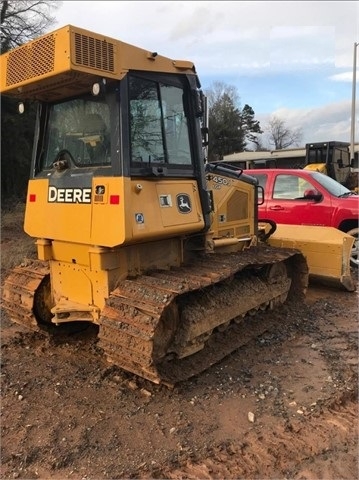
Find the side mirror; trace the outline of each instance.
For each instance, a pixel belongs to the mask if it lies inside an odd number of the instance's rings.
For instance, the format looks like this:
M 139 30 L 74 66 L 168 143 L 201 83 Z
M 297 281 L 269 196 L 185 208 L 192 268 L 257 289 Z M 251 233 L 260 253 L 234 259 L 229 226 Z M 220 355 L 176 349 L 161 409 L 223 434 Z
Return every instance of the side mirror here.
M 307 189 L 306 191 L 305 189 L 303 196 L 305 199 L 319 201 L 322 199 L 322 194 L 318 191 L 314 189 Z
M 195 116 L 199 118 L 199 117 L 203 117 L 205 114 L 206 102 L 206 98 L 201 90 L 192 90 L 193 99 L 193 103 L 195 110 Z
M 352 158 L 350 162 L 350 167 L 353 169 L 358 169 L 359 167 L 359 160 L 357 156 L 356 158 Z
M 203 127 L 201 128 L 202 140 L 202 146 L 207 147 L 209 143 L 208 139 L 209 131 L 207 127 Z

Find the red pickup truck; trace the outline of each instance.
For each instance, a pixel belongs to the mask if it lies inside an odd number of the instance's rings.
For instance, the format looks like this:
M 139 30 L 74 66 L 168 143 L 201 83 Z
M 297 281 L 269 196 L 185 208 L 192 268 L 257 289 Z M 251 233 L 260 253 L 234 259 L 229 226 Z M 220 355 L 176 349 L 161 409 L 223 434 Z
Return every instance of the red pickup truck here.
M 269 219 L 279 224 L 317 225 L 334 227 L 355 237 L 351 258 L 351 265 L 358 267 L 359 261 L 358 255 L 359 245 L 358 235 L 359 211 L 359 196 L 331 178 L 319 172 L 299 169 L 253 169 L 244 171 L 244 173 L 256 178 L 260 187 L 258 191 L 258 199 L 259 205 L 258 210 L 259 220 Z

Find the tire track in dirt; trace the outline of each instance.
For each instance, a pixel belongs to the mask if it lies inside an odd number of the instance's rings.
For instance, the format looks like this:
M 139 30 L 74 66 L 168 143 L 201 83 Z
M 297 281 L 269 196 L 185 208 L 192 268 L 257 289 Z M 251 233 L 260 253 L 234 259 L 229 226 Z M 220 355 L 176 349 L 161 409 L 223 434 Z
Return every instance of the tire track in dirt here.
M 358 347 L 356 294 L 352 296 L 326 292 L 325 297 L 309 298 L 305 306 L 288 305 L 277 311 L 266 312 L 262 317 L 265 327 L 262 333 L 206 372 L 170 390 L 153 385 L 107 364 L 97 346 L 96 332 L 92 329 L 74 331 L 69 335 L 50 337 L 25 331 L 2 318 L 2 423 L 2 478 L 90 480 L 130 478 L 207 479 L 266 479 L 317 480 L 352 480 L 357 477 L 357 353 Z M 254 412 L 254 423 L 248 420 L 249 411 Z
M 353 446 L 358 431 L 357 412 L 357 403 L 352 393 L 347 399 L 343 397 L 336 400 L 336 404 L 340 402 L 340 407 L 334 406 L 325 410 L 320 416 L 296 420 L 285 424 L 279 424 L 267 432 L 263 418 L 262 428 L 257 428 L 245 434 L 241 442 L 228 442 L 218 446 L 208 453 L 208 458 L 200 463 L 196 464 L 188 463 L 181 468 L 170 471 L 163 471 L 164 478 L 176 480 L 185 478 L 189 480 L 225 478 L 262 478 L 265 471 L 265 478 L 289 478 L 295 480 L 308 480 L 322 478 L 342 478 L 351 479 L 358 478 L 358 468 L 353 468 L 348 472 L 348 466 L 356 463 L 353 454 L 348 453 L 350 442 Z M 330 469 L 327 461 L 333 451 L 342 455 L 342 461 L 329 462 Z M 139 478 L 150 478 L 145 475 Z

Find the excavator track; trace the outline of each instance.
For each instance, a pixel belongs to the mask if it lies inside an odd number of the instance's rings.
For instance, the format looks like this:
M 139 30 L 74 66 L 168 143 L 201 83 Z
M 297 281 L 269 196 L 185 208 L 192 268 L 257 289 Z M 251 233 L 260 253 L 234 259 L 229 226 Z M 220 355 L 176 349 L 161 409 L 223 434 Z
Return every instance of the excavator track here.
M 241 346 L 244 340 L 238 328 L 246 315 L 283 303 L 291 293 L 297 298 L 305 293 L 308 280 L 308 270 L 306 262 L 301 253 L 292 250 L 261 247 L 254 247 L 247 251 L 233 254 L 211 254 L 200 257 L 191 265 L 168 271 L 161 271 L 122 281 L 108 298 L 100 319 L 99 344 L 109 361 L 126 370 L 155 383 L 173 385 L 205 370 Z

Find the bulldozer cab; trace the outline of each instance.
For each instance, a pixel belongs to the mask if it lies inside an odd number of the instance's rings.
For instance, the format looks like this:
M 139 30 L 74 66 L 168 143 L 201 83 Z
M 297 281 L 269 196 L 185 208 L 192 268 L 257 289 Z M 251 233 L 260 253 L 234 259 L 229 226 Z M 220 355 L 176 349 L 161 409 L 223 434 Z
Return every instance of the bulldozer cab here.
M 203 151 L 200 147 L 201 121 L 196 111 L 198 93 L 195 78 L 190 81 L 186 75 L 171 75 L 141 72 L 130 72 L 123 79 L 112 82 L 96 96 L 89 92 L 75 97 L 40 103 L 36 139 L 34 144 L 32 177 L 30 181 L 33 191 L 48 188 L 48 192 L 37 193 L 37 199 L 41 195 L 47 196 L 47 202 L 42 206 L 47 212 L 42 225 L 32 219 L 38 218 L 37 210 L 41 204 L 37 202 L 28 202 L 25 226 L 30 235 L 59 239 L 65 236 L 72 241 L 88 244 L 97 243 L 107 246 L 118 245 L 137 241 L 146 236 L 173 235 L 180 230 L 201 231 L 209 225 L 209 199 L 205 184 Z M 59 231 L 59 222 L 50 222 L 45 219 L 61 216 L 68 208 L 67 233 Z M 175 205 L 178 194 L 189 203 L 187 216 L 182 204 L 178 202 L 177 217 L 167 218 Z M 112 239 L 101 218 L 107 218 L 108 225 L 116 225 L 111 231 L 117 230 Z M 88 204 L 88 209 L 81 208 L 81 222 L 76 218 L 79 205 Z M 148 223 L 156 211 L 159 221 Z M 118 212 L 109 206 L 117 204 Z
M 202 142 L 205 110 L 205 101 L 193 63 L 188 61 L 174 60 L 114 39 L 71 26 L 66 26 L 1 56 L 2 68 L 9 73 L 1 77 L 1 92 L 25 103 L 27 100 L 38 101 L 38 111 L 25 216 L 25 231 L 32 237 L 79 244 L 111 247 L 208 231 L 210 226 L 211 202 L 205 179 L 205 155 Z M 40 53 L 43 63 L 41 69 L 35 64 L 24 73 L 24 60 L 29 66 Z
M 95 98 L 89 94 L 73 99 L 42 105 L 41 133 L 44 137 L 42 148 L 45 154 L 37 166 L 37 172 L 51 168 L 59 155 L 65 151 L 70 158 L 69 167 L 114 166 L 118 157 L 118 144 L 123 135 L 119 135 L 120 122 L 118 116 L 119 107 L 125 102 L 129 115 L 128 127 L 124 133 L 130 137 L 128 142 L 130 154 L 125 156 L 117 167 L 123 167 L 125 171 L 130 167 L 131 173 L 143 174 L 146 168 L 148 176 L 154 172 L 152 166 L 161 165 L 176 176 L 176 171 L 186 169 L 187 173 L 194 171 L 194 164 L 190 141 L 189 131 L 190 121 L 182 99 L 186 93 L 183 85 L 159 83 L 154 76 L 151 80 L 130 76 L 126 84 L 127 88 L 122 88 L 121 102 L 115 88 L 107 88 L 107 92 Z M 164 168 L 161 176 L 166 176 Z

